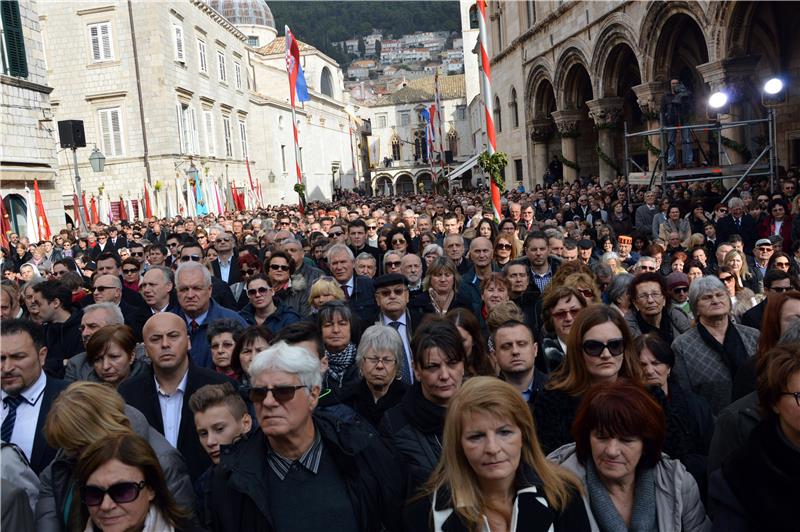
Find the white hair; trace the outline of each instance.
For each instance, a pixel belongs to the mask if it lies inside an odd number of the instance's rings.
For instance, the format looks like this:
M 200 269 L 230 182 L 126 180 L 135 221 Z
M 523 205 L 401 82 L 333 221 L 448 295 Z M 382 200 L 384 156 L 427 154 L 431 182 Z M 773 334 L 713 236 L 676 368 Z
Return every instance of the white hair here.
M 180 286 L 179 277 L 184 272 L 196 270 L 202 272 L 205 287 L 211 286 L 212 282 L 211 275 L 207 267 L 198 262 L 190 261 L 181 263 L 174 274 L 176 286 Z
M 322 383 L 322 378 L 319 358 L 303 347 L 289 345 L 284 341 L 280 341 L 255 356 L 248 370 L 251 380 L 255 380 L 258 375 L 267 371 L 278 371 L 296 375 L 302 385 L 309 387 L 309 392 L 312 387 L 320 387 Z
M 124 324 L 124 317 L 120 308 L 117 304 L 109 302 L 102 302 L 100 303 L 96 303 L 89 305 L 83 309 L 83 315 L 100 310 L 106 312 L 107 321 L 107 325 L 120 325 Z
M 347 245 L 339 243 L 341 244 L 335 244 L 330 247 L 326 253 L 326 259 L 330 264 L 332 255 L 336 253 L 346 253 L 350 260 L 354 262 L 354 255 L 351 249 Z

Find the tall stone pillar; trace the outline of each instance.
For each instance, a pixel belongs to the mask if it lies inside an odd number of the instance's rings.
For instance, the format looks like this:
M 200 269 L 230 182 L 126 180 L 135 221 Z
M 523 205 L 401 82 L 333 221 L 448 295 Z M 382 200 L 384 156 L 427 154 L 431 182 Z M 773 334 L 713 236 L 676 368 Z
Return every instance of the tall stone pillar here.
M 607 98 L 597 99 L 586 102 L 589 110 L 589 116 L 594 120 L 598 133 L 598 145 L 600 149 L 599 157 L 599 176 L 602 184 L 616 179 L 618 171 L 621 167 L 615 156 L 615 145 L 614 138 L 617 134 L 617 127 L 623 111 L 623 97 L 609 97 Z M 617 166 L 616 168 L 606 160 L 606 157 Z
M 537 183 L 541 183 L 548 167 L 548 142 L 552 135 L 553 131 L 553 124 L 551 120 L 547 119 L 532 120 L 529 128 L 533 151 L 533 178 L 531 183 L 529 189 Z
M 570 163 L 577 166 L 577 137 L 579 136 L 578 125 L 583 116 L 583 112 L 576 110 L 561 110 L 551 113 L 561 138 L 562 150 L 562 158 L 566 161 L 563 165 L 563 180 L 573 182 L 578 178 L 578 169 L 570 166 Z
M 646 126 L 646 130 L 652 130 L 657 129 L 660 125 L 660 114 L 661 100 L 666 88 L 664 83 L 660 82 L 650 82 L 631 87 L 637 98 L 637 102 L 643 114 Z M 648 170 L 652 170 L 657 162 L 658 156 L 652 149 L 648 148 Z M 657 150 L 661 150 L 661 140 L 658 134 L 646 137 L 650 145 Z
M 719 117 L 721 123 L 736 121 L 743 119 L 742 108 L 744 101 L 748 96 L 744 89 L 748 80 L 753 76 L 760 57 L 759 55 L 744 56 L 727 58 L 719 61 L 698 65 L 697 70 L 703 77 L 704 81 L 710 85 L 712 94 L 718 91 L 724 91 L 728 97 L 728 104 Z M 722 130 L 723 137 L 731 140 L 735 145 L 744 146 L 745 140 L 745 127 L 736 127 Z M 723 145 L 724 150 L 730 160 L 731 164 L 738 164 L 746 162 L 744 157 L 739 151 Z M 726 158 L 720 154 L 720 164 L 728 164 Z M 709 109 L 709 116 L 714 111 Z

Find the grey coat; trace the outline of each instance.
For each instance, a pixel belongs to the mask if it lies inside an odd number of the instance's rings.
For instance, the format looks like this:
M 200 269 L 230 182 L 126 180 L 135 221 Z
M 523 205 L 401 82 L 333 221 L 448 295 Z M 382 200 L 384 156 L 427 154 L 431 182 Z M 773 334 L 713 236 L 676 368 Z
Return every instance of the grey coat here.
M 655 467 L 655 480 L 656 486 L 655 507 L 659 532 L 706 532 L 711 530 L 712 525 L 706 514 L 697 484 L 692 476 L 679 461 L 670 459 L 667 455 L 662 455 L 662 459 Z M 578 460 L 575 450 L 575 443 L 562 446 L 548 455 L 548 459 L 560 465 L 573 473 L 586 485 L 586 470 Z M 583 498 L 584 504 L 588 515 L 592 532 L 601 532 L 592 512 L 588 496 L 585 491 Z
M 64 381 L 68 383 L 79 381 L 101 382 L 92 365 L 88 362 L 86 353 L 85 351 L 69 358 L 66 363 Z M 143 343 L 138 343 L 134 349 L 135 359 L 128 378 L 135 376 L 149 363 L 149 359 L 146 354 Z
M 692 322 L 684 312 L 672 306 L 665 306 L 662 312 L 666 312 L 674 331 L 674 336 L 676 337 L 690 329 L 692 326 Z M 632 308 L 624 317 L 628 325 L 633 338 L 637 338 L 642 335 L 642 332 L 636 318 L 636 310 Z
M 185 463 L 179 452 L 166 441 L 165 437 L 151 427 L 142 413 L 129 405 L 125 405 L 125 413 L 130 421 L 132 431 L 147 440 L 157 456 L 163 471 L 167 485 L 177 504 L 193 512 L 195 499 L 194 490 Z M 40 476 L 41 490 L 36 507 L 36 532 L 60 532 L 68 530 L 64 523 L 64 507 L 71 482 L 75 463 L 67 458 L 63 450 L 59 450 L 53 462 L 44 469 Z
M 681 386 L 696 393 L 705 398 L 710 404 L 715 416 L 731 403 L 732 382 L 734 377 L 719 355 L 705 344 L 696 327 L 675 338 L 672 347 L 675 357 L 675 364 L 672 371 L 672 375 Z M 756 352 L 760 331 L 743 325 L 733 324 L 739 334 L 749 356 L 753 356 Z

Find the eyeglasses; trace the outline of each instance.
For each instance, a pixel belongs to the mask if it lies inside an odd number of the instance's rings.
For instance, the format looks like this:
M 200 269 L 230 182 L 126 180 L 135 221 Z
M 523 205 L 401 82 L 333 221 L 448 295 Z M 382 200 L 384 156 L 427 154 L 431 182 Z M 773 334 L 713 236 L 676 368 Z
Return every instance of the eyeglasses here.
M 389 267 L 394 268 L 401 266 L 402 262 L 400 261 L 390 261 L 385 263 L 385 266 Z
M 202 256 L 198 255 L 183 255 L 185 256 L 181 256 L 180 261 L 182 262 L 186 262 L 191 261 L 198 262 L 202 260 Z
M 496 249 L 509 250 L 511 250 L 513 245 L 509 244 L 498 243 L 496 246 Z
M 59 277 L 67 273 L 67 270 L 62 270 L 64 271 L 53 271 L 52 274 L 55 277 Z
M 557 312 L 553 312 L 551 315 L 554 319 L 561 320 L 565 320 L 568 314 L 573 319 L 577 316 L 581 309 L 570 309 L 566 310 L 562 310 Z
M 137 483 L 133 482 L 123 482 L 117 483 L 105 489 L 95 486 L 85 485 L 81 491 L 82 499 L 87 506 L 99 506 L 103 501 L 106 494 L 117 504 L 132 502 L 137 499 L 146 482 L 143 480 Z
M 392 367 L 396 362 L 396 360 L 392 358 L 387 358 L 389 357 L 383 358 L 375 357 L 369 356 L 371 357 L 364 357 L 364 359 L 372 365 L 377 366 L 381 364 L 386 367 Z
M 403 239 L 393 239 L 392 242 L 392 244 L 405 244 L 407 240 Z
M 794 397 L 796 401 L 798 406 L 800 406 L 800 392 L 784 392 L 780 394 L 781 396 L 786 395 L 792 396 Z
M 580 288 L 576 290 L 586 299 L 594 299 L 595 294 L 592 290 L 584 288 L 580 290 Z
M 370 230 L 376 230 L 377 228 L 377 226 L 368 226 L 367 228 Z
M 727 214 L 728 212 L 728 210 L 726 209 L 719 209 L 719 213 L 723 214 Z
M 733 276 L 727 276 L 725 277 L 719 277 L 719 279 L 725 283 L 736 281 L 735 280 Z
M 773 251 L 772 247 L 762 246 L 757 247 L 759 248 L 755 248 L 760 252 L 771 252 Z
M 136 257 L 142 257 L 144 256 L 144 252 L 132 252 L 131 250 L 130 254 L 131 256 Z
M 771 287 L 767 289 L 769 290 L 769 291 L 777 293 L 781 293 L 788 292 L 793 290 L 793 288 L 789 287 Z
M 662 293 L 658 293 L 652 292 L 654 293 L 649 293 L 641 294 L 637 296 L 637 300 L 642 301 L 647 301 L 651 299 L 654 301 L 658 301 L 662 299 L 663 297 Z
M 405 292 L 406 288 L 403 286 L 398 286 L 391 288 L 382 288 L 376 291 L 376 294 L 383 297 L 387 297 L 393 294 L 397 296 L 401 295 Z
M 612 356 L 616 357 L 622 355 L 625 348 L 625 344 L 623 339 L 619 338 L 620 339 L 613 339 L 605 343 L 595 340 L 587 340 L 583 342 L 582 347 L 585 354 L 591 357 L 601 357 L 606 348 Z
M 689 288 L 684 286 L 679 286 L 681 287 L 676 287 L 672 289 L 673 292 L 677 294 L 680 294 L 688 292 Z
M 100 285 L 102 286 L 96 286 L 94 287 L 94 291 L 100 293 L 104 292 L 105 290 L 109 290 L 117 288 L 118 287 L 110 286 L 104 286 Z
M 247 295 L 252 297 L 258 294 L 260 295 L 268 292 L 272 289 L 269 287 L 261 287 L 257 288 L 252 288 L 247 290 Z
M 279 225 L 284 226 L 290 226 L 290 222 L 285 222 L 283 221 L 279 223 L 281 224 Z
M 329 235 L 335 237 L 342 236 L 344 233 L 341 231 L 337 231 L 335 232 L 330 232 Z
M 207 239 L 207 235 L 206 235 L 201 234 L 196 236 L 196 239 Z
M 290 266 L 288 265 L 270 264 L 270 270 L 276 271 L 280 270 L 281 271 L 288 271 L 290 270 Z
M 124 269 L 122 270 L 123 274 L 129 275 L 132 274 L 137 273 L 140 271 L 137 269 Z
M 241 268 L 241 273 L 244 275 L 251 275 L 255 274 L 258 270 L 257 269 Z
M 267 395 L 271 392 L 275 400 L 280 403 L 285 403 L 293 399 L 297 390 L 303 388 L 308 388 L 304 385 L 298 385 L 294 386 L 279 386 L 271 388 L 265 387 L 249 387 L 249 394 L 250 400 L 254 403 L 261 403 L 266 399 Z
M 789 267 L 789 262 L 787 261 L 776 261 L 774 264 L 775 267 Z

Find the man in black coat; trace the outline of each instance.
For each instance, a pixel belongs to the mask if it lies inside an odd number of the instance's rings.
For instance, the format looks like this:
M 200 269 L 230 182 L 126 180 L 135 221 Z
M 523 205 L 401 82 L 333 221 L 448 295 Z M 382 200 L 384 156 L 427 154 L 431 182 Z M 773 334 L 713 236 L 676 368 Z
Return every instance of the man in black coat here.
M 379 308 L 378 324 L 390 326 L 397 330 L 403 342 L 405 357 L 405 362 L 400 369 L 402 373 L 398 375 L 407 386 L 413 384 L 414 376 L 411 370 L 413 366 L 413 355 L 410 346 L 414 331 L 422 320 L 422 315 L 419 311 L 408 308 L 409 298 L 408 281 L 402 274 L 383 274 L 374 280 L 375 292 L 375 298 Z
M 758 228 L 755 220 L 751 215 L 745 213 L 744 202 L 739 198 L 732 198 L 728 203 L 729 215 L 719 220 L 716 226 L 717 240 L 721 242 L 729 241 L 731 235 L 736 234 L 741 235 L 745 250 L 752 250 L 758 237 Z
M 215 239 L 215 247 L 218 254 L 218 258 L 211 262 L 212 270 L 214 276 L 220 279 L 230 286 L 241 281 L 241 273 L 237 255 L 234 244 L 235 238 L 233 234 L 229 232 L 223 232 Z
M 335 244 L 327 251 L 327 259 L 333 277 L 340 285 L 344 293 L 347 304 L 353 312 L 365 324 L 373 323 L 377 318 L 378 310 L 375 300 L 375 291 L 372 279 L 356 275 L 354 271 L 355 260 L 352 251 L 344 244 Z
M 538 392 L 542 390 L 548 379 L 547 375 L 535 368 L 535 361 L 538 350 L 533 334 L 526 324 L 512 320 L 501 325 L 493 334 L 494 351 L 492 355 L 500 371 L 500 377 L 518 389 L 532 409 Z
M 2 441 L 16 444 L 24 452 L 30 463 L 32 469 L 37 475 L 55 458 L 56 450 L 48 446 L 43 433 L 43 426 L 51 406 L 58 395 L 67 386 L 65 382 L 48 377 L 43 370 L 48 350 L 44 342 L 44 332 L 42 327 L 29 320 L 23 319 L 12 319 L 3 321 L 0 355 L 2 362 Z
M 318 358 L 303 348 L 279 342 L 257 356 L 249 368 L 253 386 L 250 393 L 260 430 L 230 446 L 223 448 L 219 466 L 215 468 L 211 482 L 210 513 L 212 530 L 219 532 L 260 532 L 290 530 L 322 530 L 326 528 L 349 532 L 387 530 L 391 532 L 402 530 L 401 510 L 407 494 L 405 478 L 396 460 L 380 439 L 353 424 L 322 413 L 312 413 L 317 405 L 321 386 L 321 372 Z
M 759 303 L 744 313 L 741 320 L 742 324 L 757 329 L 761 329 L 765 309 L 771 295 L 790 290 L 795 290 L 798 288 L 792 286 L 791 275 L 787 272 L 780 270 L 775 269 L 767 271 L 763 279 L 764 287 L 764 291 L 767 297 Z
M 84 350 L 79 327 L 82 315 L 82 310 L 73 308 L 70 289 L 57 280 L 47 280 L 33 287 L 33 299 L 31 303 L 31 309 L 37 312 L 43 324 L 44 332 L 44 344 L 47 348 L 47 359 L 44 365 L 45 371 L 51 376 L 57 379 L 62 379 L 64 375 L 64 361 Z
M 144 342 L 147 353 L 152 363 L 151 368 L 140 375 L 124 381 L 118 390 L 128 404 L 142 412 L 151 426 L 160 432 L 181 453 L 187 464 L 192 480 L 196 479 L 212 464 L 197 436 L 193 416 L 187 402 L 195 390 L 207 384 L 219 384 L 230 380 L 212 370 L 198 367 L 192 364 L 188 356 L 189 338 L 185 322 L 175 314 L 165 312 L 153 315 L 144 325 Z

